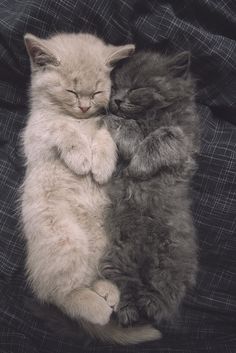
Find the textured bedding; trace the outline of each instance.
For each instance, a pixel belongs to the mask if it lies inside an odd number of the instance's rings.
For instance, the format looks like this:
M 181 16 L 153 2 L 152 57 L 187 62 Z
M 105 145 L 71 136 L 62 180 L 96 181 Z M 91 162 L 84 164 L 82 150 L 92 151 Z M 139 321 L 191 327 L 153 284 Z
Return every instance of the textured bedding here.
M 50 353 L 98 352 L 105 353 L 119 352 L 192 353 L 203 352 L 236 353 L 236 348 L 236 7 L 235 0 L 185 0 L 181 1 L 149 0 L 142 1 L 126 0 L 23 0 L 0 0 L 0 353 Z M 106 344 L 89 342 L 78 335 L 78 339 L 60 337 L 50 332 L 44 322 L 33 315 L 26 304 L 28 299 L 32 294 L 27 286 L 24 273 L 25 244 L 21 234 L 17 209 L 17 193 L 25 171 L 19 148 L 19 135 L 26 122 L 28 112 L 27 103 L 27 93 L 30 71 L 29 62 L 22 39 L 24 33 L 31 32 L 39 36 L 44 36 L 61 31 L 85 31 L 97 34 L 113 45 L 134 42 L 139 48 L 156 49 L 167 52 L 190 50 L 192 55 L 192 70 L 197 80 L 197 105 L 201 121 L 201 149 L 199 159 L 199 169 L 193 181 L 193 214 L 198 233 L 200 267 L 196 286 L 187 296 L 176 319 L 171 323 L 160 325 L 164 336 L 161 341 L 141 345 L 137 347 L 117 347 Z

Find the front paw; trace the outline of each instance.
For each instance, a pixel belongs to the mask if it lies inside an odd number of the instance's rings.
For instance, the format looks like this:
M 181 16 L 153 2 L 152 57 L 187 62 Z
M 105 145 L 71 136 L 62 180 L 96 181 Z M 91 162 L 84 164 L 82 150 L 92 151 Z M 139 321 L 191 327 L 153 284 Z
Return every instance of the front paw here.
M 61 157 L 64 161 L 68 167 L 70 169 L 75 173 L 78 175 L 86 175 L 90 172 L 91 168 L 91 153 L 88 148 L 84 148 L 73 147 L 68 150 L 61 153 Z
M 122 119 L 122 118 L 112 114 L 110 114 L 103 117 L 103 121 L 105 124 L 107 128 L 110 132 L 113 132 L 119 130 L 123 123 L 124 119 Z
M 108 131 L 104 130 L 99 133 L 92 147 L 92 164 L 91 169 L 94 180 L 99 184 L 104 184 L 108 182 L 112 175 L 114 171 L 116 166 L 117 156 L 117 149 L 115 143 L 112 139 Z
M 92 172 L 93 178 L 97 183 L 101 185 L 107 183 L 111 177 L 115 168 L 115 164 L 114 164 L 113 160 L 109 161 L 107 159 L 104 155 L 104 157 L 98 156 L 94 157 L 93 155 L 92 170 L 91 168 Z
M 144 180 L 149 178 L 153 176 L 153 172 L 152 161 L 151 161 L 149 156 L 148 156 L 141 150 L 139 150 L 134 156 L 131 161 L 129 165 L 124 172 L 126 176 L 140 179 Z
M 122 157 L 122 158 L 126 160 L 130 160 L 134 154 L 136 149 L 139 144 L 143 141 L 144 137 L 143 133 L 135 120 L 131 119 L 126 119 L 118 117 L 112 115 L 107 117 L 106 124 L 118 147 L 119 153 Z
M 184 135 L 181 129 L 177 127 L 162 127 L 149 134 L 143 141 L 139 146 L 127 169 L 127 174 L 132 177 L 142 179 L 147 179 L 152 177 L 158 173 L 161 168 L 173 168 L 177 166 L 182 165 L 184 160 L 188 158 L 188 154 L 187 143 Z

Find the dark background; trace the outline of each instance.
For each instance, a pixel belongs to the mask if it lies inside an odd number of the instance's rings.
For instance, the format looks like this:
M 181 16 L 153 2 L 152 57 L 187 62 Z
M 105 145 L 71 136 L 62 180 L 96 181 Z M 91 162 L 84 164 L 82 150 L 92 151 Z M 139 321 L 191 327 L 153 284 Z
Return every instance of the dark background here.
M 110 353 L 117 352 L 194 353 L 198 352 L 229 353 L 236 353 L 236 170 L 236 28 L 236 0 L 183 0 L 175 1 L 147 0 L 140 1 L 126 0 L 58 0 L 0 0 L 0 353 L 34 353 L 39 352 L 52 353 L 93 352 Z M 49 332 L 44 322 L 34 317 L 26 305 L 27 298 L 32 295 L 26 284 L 24 273 L 24 241 L 21 235 L 17 210 L 17 191 L 24 173 L 23 163 L 19 151 L 19 133 L 25 125 L 28 113 L 27 104 L 27 93 L 30 71 L 29 61 L 23 43 L 23 34 L 29 32 L 44 37 L 52 33 L 64 31 L 82 31 L 97 34 L 112 44 L 121 44 L 133 42 L 140 48 L 157 49 L 167 53 L 184 50 L 190 50 L 192 55 L 192 70 L 198 82 L 197 105 L 201 120 L 202 134 L 199 161 L 199 169 L 193 182 L 193 193 L 194 199 L 193 212 L 196 226 L 198 230 L 200 267 L 196 289 L 188 294 L 183 304 L 179 315 L 172 324 L 160 326 L 164 336 L 161 341 L 142 345 L 137 347 L 114 347 L 107 345 L 92 343 L 85 345 L 86 340 L 80 339 L 76 341 L 57 336 Z

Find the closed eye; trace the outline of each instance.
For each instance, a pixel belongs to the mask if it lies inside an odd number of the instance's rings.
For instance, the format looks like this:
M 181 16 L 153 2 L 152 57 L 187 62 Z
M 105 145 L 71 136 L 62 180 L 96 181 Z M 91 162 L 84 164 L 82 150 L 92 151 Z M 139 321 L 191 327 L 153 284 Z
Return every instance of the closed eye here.
M 65 90 L 68 92 L 74 94 L 77 98 L 78 96 L 78 95 L 76 91 L 70 90 Z
M 94 98 L 94 96 L 100 94 L 104 92 L 102 91 L 96 91 L 98 92 L 94 92 L 92 95 L 92 98 Z

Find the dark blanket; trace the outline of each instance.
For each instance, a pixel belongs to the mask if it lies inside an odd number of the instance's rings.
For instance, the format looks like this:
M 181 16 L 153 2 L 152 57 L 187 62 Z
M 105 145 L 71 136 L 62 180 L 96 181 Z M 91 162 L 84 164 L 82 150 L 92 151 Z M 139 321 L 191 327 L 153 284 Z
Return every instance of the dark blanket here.
M 236 7 L 235 0 L 184 0 L 180 1 L 150 0 L 135 1 L 127 0 L 0 0 L 0 7 L 0 349 L 0 353 L 73 352 L 122 352 L 189 353 L 194 352 L 231 353 L 236 352 L 236 189 L 236 113 L 235 109 L 236 85 L 236 41 Z M 152 48 L 169 52 L 189 49 L 192 54 L 192 69 L 198 81 L 197 105 L 201 119 L 202 133 L 202 143 L 199 161 L 199 169 L 193 183 L 194 206 L 193 211 L 196 226 L 198 230 L 200 267 L 196 289 L 188 294 L 182 306 L 179 316 L 170 324 L 163 324 L 161 328 L 164 338 L 160 341 L 127 348 L 91 343 L 85 347 L 85 341 L 58 337 L 49 332 L 44 322 L 34 317 L 25 304 L 25 298 L 32 295 L 27 287 L 24 274 L 24 256 L 25 246 L 18 223 L 17 206 L 17 191 L 24 173 L 24 167 L 19 152 L 19 134 L 27 119 L 27 91 L 30 71 L 29 62 L 22 40 L 24 32 L 31 32 L 42 37 L 57 31 L 82 31 L 96 33 L 109 42 L 115 44 L 134 42 L 141 48 Z

